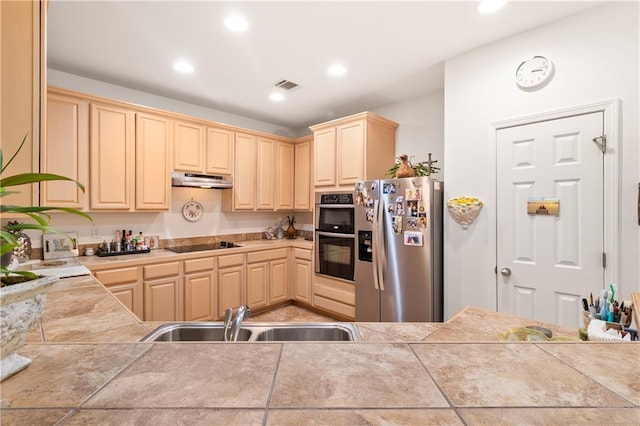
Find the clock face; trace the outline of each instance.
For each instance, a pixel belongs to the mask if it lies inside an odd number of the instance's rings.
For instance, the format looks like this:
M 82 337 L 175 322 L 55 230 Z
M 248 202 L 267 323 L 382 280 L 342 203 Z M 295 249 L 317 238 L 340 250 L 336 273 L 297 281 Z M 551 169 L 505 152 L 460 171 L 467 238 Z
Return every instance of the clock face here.
M 183 216 L 186 220 L 194 222 L 200 219 L 203 213 L 203 209 L 202 205 L 198 202 L 193 200 L 188 202 L 183 206 L 182 211 Z
M 534 56 L 534 57 L 521 63 L 517 69 L 516 74 L 516 82 L 519 87 L 527 89 L 539 88 L 548 82 L 552 77 L 554 70 L 553 63 L 545 57 L 541 56 Z

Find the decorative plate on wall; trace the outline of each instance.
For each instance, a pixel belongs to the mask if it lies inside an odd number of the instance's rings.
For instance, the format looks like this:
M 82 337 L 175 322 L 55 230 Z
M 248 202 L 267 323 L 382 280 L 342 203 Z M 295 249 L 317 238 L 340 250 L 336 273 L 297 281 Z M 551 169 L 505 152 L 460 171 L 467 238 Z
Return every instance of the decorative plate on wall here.
M 184 204 L 182 209 L 182 213 L 184 218 L 189 221 L 193 222 L 197 221 L 202 217 L 203 211 L 203 206 L 197 201 L 192 200 Z

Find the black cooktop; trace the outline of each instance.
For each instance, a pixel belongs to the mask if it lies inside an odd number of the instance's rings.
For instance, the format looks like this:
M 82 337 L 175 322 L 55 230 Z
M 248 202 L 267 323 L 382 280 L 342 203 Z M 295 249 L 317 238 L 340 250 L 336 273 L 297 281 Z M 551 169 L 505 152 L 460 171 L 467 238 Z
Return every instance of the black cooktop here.
M 167 250 L 178 253 L 186 253 L 200 251 L 214 250 L 227 248 L 240 247 L 240 246 L 233 242 L 221 241 L 222 242 L 207 244 L 201 244 L 186 246 L 166 247 L 166 251 Z

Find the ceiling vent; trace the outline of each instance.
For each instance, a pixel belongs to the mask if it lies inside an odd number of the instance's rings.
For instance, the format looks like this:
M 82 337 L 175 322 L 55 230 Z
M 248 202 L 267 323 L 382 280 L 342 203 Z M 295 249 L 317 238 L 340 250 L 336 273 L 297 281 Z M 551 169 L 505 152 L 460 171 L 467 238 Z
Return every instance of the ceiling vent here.
M 290 91 L 299 87 L 299 85 L 295 83 L 285 79 L 282 80 L 274 84 L 275 87 L 281 88 L 285 90 Z

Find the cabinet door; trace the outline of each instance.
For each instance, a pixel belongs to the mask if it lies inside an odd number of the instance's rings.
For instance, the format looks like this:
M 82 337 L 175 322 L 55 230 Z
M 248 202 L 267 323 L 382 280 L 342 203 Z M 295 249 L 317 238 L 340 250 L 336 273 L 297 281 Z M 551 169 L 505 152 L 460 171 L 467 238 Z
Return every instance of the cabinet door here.
M 311 177 L 312 173 L 311 166 L 311 141 L 308 142 L 299 143 L 295 145 L 295 151 L 294 155 L 295 159 L 295 163 L 294 170 L 295 170 L 294 179 L 295 192 L 294 197 L 294 210 L 312 210 L 312 195 L 313 189 L 311 183 Z
M 130 110 L 105 104 L 91 103 L 90 108 L 90 208 L 98 210 L 113 210 L 128 211 L 133 209 L 134 146 L 134 113 Z
M 269 294 L 269 266 L 268 262 L 259 262 L 261 263 L 249 264 L 247 266 L 247 303 L 250 308 L 258 308 L 267 306 L 269 302 L 268 298 Z
M 170 159 L 171 151 L 171 120 L 164 117 L 141 113 L 136 113 L 136 152 L 135 171 L 136 181 L 135 190 L 136 210 L 170 210 L 171 182 L 171 163 Z
M 197 124 L 184 121 L 174 121 L 174 130 L 173 169 L 177 171 L 200 173 L 204 173 L 204 153 L 205 127 Z
M 256 209 L 261 210 L 274 210 L 275 206 L 275 189 L 276 159 L 275 155 L 276 149 L 276 141 L 265 138 L 258 138 L 257 143 L 257 179 L 255 183 L 257 188 L 256 195 Z
M 182 287 L 181 283 L 182 281 L 181 277 L 176 277 L 153 281 L 144 282 L 144 321 L 182 321 L 182 316 L 180 306 Z
M 276 147 L 276 167 L 275 171 L 276 185 L 276 189 L 275 210 L 290 210 L 294 209 L 294 162 L 295 150 L 293 145 L 285 142 L 277 142 Z
M 226 175 L 233 175 L 234 153 L 234 132 L 227 130 L 209 127 L 207 128 L 205 156 L 206 154 L 206 173 Z
M 244 304 L 244 300 L 242 288 L 244 283 L 245 271 L 245 266 L 234 266 L 236 267 L 220 268 L 218 271 L 218 298 L 219 302 L 218 309 L 219 315 L 223 315 L 225 309 L 230 308 L 235 309 Z
M 215 273 L 212 271 L 202 273 L 185 275 L 184 279 L 185 293 L 185 321 L 200 321 L 213 320 L 218 317 L 217 308 L 217 293 Z
M 61 94 L 49 92 L 47 98 L 47 113 L 46 136 L 42 141 L 41 148 L 41 172 L 62 175 L 88 185 L 88 145 L 89 141 L 88 128 L 88 102 L 82 99 Z M 82 209 L 84 205 L 84 192 L 73 182 L 51 181 L 41 183 L 41 205 Z
M 3 167 L 16 151 L 27 133 L 27 139 L 19 154 L 2 175 L 7 176 L 38 171 L 38 162 L 40 139 L 39 131 L 41 118 L 40 114 L 41 110 L 41 76 L 45 77 L 46 60 L 40 52 L 45 52 L 44 45 L 40 44 L 45 35 L 40 33 L 40 17 L 41 1 L 0 1 L 0 8 L 0 106 L 0 141 L 5 159 Z M 10 188 L 17 193 L 2 199 L 3 203 L 24 206 L 38 206 L 37 185 L 28 184 Z M 42 20 L 44 24 L 47 14 L 43 12 Z M 8 218 L 8 214 L 3 213 L 3 219 Z
M 364 179 L 365 161 L 365 124 L 364 120 L 359 120 L 352 123 L 349 123 L 338 126 L 336 131 L 337 147 L 337 175 L 338 185 L 353 185 L 356 181 Z
M 321 186 L 336 186 L 336 135 L 335 128 L 327 128 L 329 129 L 320 130 L 314 133 L 314 184 L 316 187 Z
M 270 262 L 269 279 L 269 289 L 270 293 L 269 298 L 269 303 L 272 304 L 284 301 L 288 299 L 288 286 L 289 276 L 288 269 L 289 263 L 287 259 L 278 259 Z
M 117 268 L 100 271 L 96 271 L 94 275 L 103 285 L 140 319 L 144 318 L 143 301 L 143 292 L 142 281 L 139 267 L 135 266 L 131 267 Z
M 126 284 L 108 286 L 107 289 L 139 319 L 143 319 L 142 293 L 142 289 L 140 285 L 136 283 Z
M 233 206 L 234 210 L 255 210 L 256 188 L 256 137 L 248 134 L 236 133 L 235 150 L 234 182 L 233 195 Z
M 310 260 L 300 259 L 295 259 L 294 269 L 295 291 L 295 299 L 301 301 L 311 304 L 311 294 L 312 268 Z

